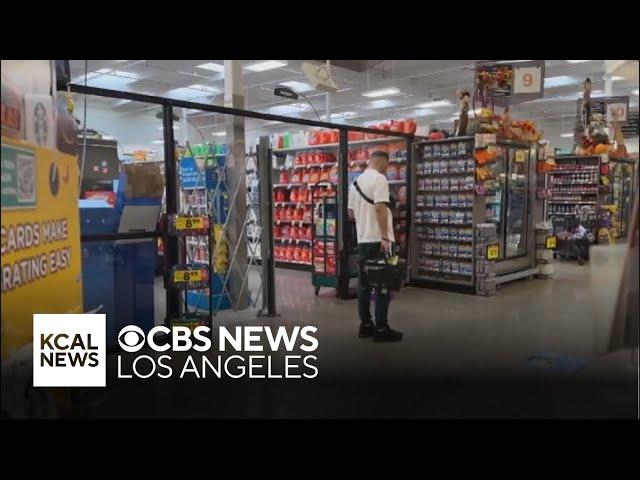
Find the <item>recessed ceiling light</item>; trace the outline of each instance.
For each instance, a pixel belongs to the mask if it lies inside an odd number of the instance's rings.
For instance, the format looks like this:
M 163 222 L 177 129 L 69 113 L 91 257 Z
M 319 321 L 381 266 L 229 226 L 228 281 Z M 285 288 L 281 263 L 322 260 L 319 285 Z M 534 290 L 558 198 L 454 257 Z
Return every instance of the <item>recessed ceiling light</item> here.
M 295 103 L 293 104 L 278 105 L 269 108 L 268 111 L 271 113 L 276 114 L 287 115 L 285 114 L 295 113 L 308 110 L 312 107 L 305 103 Z
M 388 87 L 384 88 L 362 92 L 362 96 L 373 98 L 377 98 L 387 96 L 396 95 L 401 93 L 400 89 L 396 87 Z
M 216 136 L 220 136 L 218 137 L 226 136 L 226 132 L 224 131 L 215 131 L 211 133 L 213 134 L 211 135 Z
M 559 76 L 545 78 L 544 83 L 544 88 L 551 88 L 569 85 L 572 84 L 577 83 L 577 80 L 575 78 L 563 75 Z
M 269 60 L 265 61 L 257 62 L 243 67 L 247 70 L 255 72 L 260 72 L 277 68 L 283 67 L 287 65 L 287 62 L 278 60 Z
M 559 135 L 561 136 L 560 137 L 566 138 L 570 138 L 574 137 L 574 133 L 563 133 Z
M 620 76 L 615 76 L 615 75 L 611 77 L 612 82 L 613 81 L 617 81 L 624 80 L 627 78 Z
M 164 142 L 164 140 L 155 140 L 150 143 L 154 144 L 163 144 Z
M 188 87 L 182 87 L 173 89 L 167 91 L 164 95 L 173 98 L 183 100 L 188 100 L 198 98 L 206 97 L 212 95 L 212 93 L 201 90 Z M 193 113 L 200 112 L 200 110 L 193 110 Z
M 352 118 L 357 116 L 357 112 L 353 111 L 347 111 L 343 112 L 331 113 L 331 119 L 348 118 Z M 321 115 L 321 119 L 325 120 L 327 119 L 327 115 Z
M 199 84 L 193 84 L 186 88 L 188 88 L 196 90 L 200 90 L 209 93 L 214 93 L 216 94 L 220 92 L 217 88 L 205 85 Z
M 282 82 L 280 85 L 288 87 L 294 90 L 295 92 L 302 93 L 314 90 L 312 86 L 307 83 L 295 81 L 289 81 L 287 82 Z
M 211 71 L 220 72 L 224 72 L 224 65 L 223 65 L 210 62 L 209 63 L 205 63 L 200 65 L 197 65 L 196 68 L 198 68 Z
M 632 94 L 638 96 L 639 94 L 639 89 L 636 89 L 632 91 Z
M 385 99 L 382 99 L 378 100 L 370 101 L 367 108 L 382 108 L 389 107 L 394 105 L 394 102 L 390 100 Z
M 587 62 L 594 61 L 592 60 L 565 60 L 569 63 L 574 64 Z M 572 133 L 571 135 L 573 135 Z
M 438 107 L 451 106 L 452 104 L 451 100 L 442 99 L 441 100 L 437 100 L 425 102 L 420 104 L 416 105 L 417 108 L 434 108 Z
M 179 126 L 177 125 L 173 125 L 173 129 L 176 130 L 174 129 L 179 129 Z M 158 130 L 162 130 L 165 128 L 162 126 L 157 127 Z

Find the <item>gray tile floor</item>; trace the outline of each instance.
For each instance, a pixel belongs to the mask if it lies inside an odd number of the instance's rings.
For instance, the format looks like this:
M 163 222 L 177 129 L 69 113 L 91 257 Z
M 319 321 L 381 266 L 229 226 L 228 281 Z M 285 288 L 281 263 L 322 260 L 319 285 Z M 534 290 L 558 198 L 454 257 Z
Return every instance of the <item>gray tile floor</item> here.
M 216 390 L 217 403 L 210 401 L 212 393 L 200 386 L 197 394 L 173 393 L 176 411 L 158 406 L 153 416 L 274 417 L 419 417 L 436 418 L 495 417 L 637 417 L 637 351 L 605 354 L 599 350 L 606 339 L 606 325 L 599 324 L 598 313 L 613 300 L 593 294 L 593 273 L 589 265 L 562 262 L 556 264 L 556 273 L 551 280 L 526 279 L 505 285 L 494 298 L 408 287 L 397 294 L 391 305 L 391 325 L 405 333 L 405 340 L 396 344 L 379 344 L 357 338 L 356 300 L 337 300 L 333 289 L 322 289 L 319 296 L 314 295 L 309 273 L 278 269 L 276 275 L 279 318 L 256 318 L 255 310 L 221 312 L 216 321 L 222 324 L 253 324 L 314 325 L 318 327 L 319 349 L 317 353 L 320 375 L 312 382 L 257 382 Z M 585 362 L 586 366 L 576 372 L 562 371 L 553 367 L 531 366 L 530 356 L 541 352 L 549 352 Z M 163 316 L 161 301 L 156 314 Z

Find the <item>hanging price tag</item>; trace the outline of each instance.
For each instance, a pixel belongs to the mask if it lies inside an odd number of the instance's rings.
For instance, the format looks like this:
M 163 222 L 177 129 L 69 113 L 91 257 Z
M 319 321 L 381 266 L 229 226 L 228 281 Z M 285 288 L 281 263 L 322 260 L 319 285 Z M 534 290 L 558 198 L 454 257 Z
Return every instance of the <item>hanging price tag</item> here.
M 494 260 L 498 258 L 499 256 L 499 245 L 497 244 L 487 245 L 486 258 L 489 260 Z
M 525 151 L 523 150 L 516 150 L 515 153 L 515 162 L 518 163 L 524 163 L 525 159 Z
M 545 243 L 546 249 L 555 249 L 557 246 L 557 237 L 555 236 L 547 236 L 545 240 Z
M 176 230 L 196 230 L 208 228 L 207 227 L 206 217 L 192 217 L 178 216 L 175 222 Z
M 180 269 L 174 271 L 174 282 L 177 283 L 198 282 L 202 281 L 203 276 L 201 270 L 178 270 Z

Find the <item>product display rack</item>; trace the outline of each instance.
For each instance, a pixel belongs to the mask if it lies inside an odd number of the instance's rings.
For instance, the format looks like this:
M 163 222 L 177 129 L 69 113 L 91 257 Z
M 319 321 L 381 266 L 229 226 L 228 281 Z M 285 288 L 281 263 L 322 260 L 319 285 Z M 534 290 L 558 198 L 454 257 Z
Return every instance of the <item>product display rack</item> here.
M 276 245 L 276 267 L 312 271 L 311 233 L 311 185 L 321 182 L 328 182 L 330 190 L 338 191 L 338 161 L 340 144 L 336 142 L 275 149 L 272 152 L 274 156 L 273 175 L 274 181 L 274 238 Z M 349 183 L 366 167 L 369 152 L 375 149 L 387 150 L 390 155 L 390 169 L 389 184 L 391 193 L 401 198 L 394 213 L 394 232 L 400 246 L 400 254 L 406 259 L 408 250 L 407 187 L 407 159 L 406 140 L 398 137 L 387 136 L 378 138 L 368 138 L 348 141 L 348 155 Z M 302 210 L 302 219 L 296 214 L 296 210 Z M 389 148 L 396 143 L 398 148 Z M 356 158 L 358 150 L 361 156 Z M 404 172 L 400 179 L 400 171 Z
M 311 187 L 313 205 L 312 212 L 312 238 L 311 261 L 313 266 L 312 281 L 316 296 L 322 287 L 331 287 L 336 288 L 338 284 L 337 253 L 338 238 L 337 231 L 337 219 L 338 213 L 336 192 L 326 187 L 332 187 L 329 182 L 321 182 Z
M 631 212 L 633 205 L 634 182 L 636 169 L 636 163 L 629 159 L 611 159 L 611 190 L 610 203 L 615 206 L 615 214 L 614 225 L 616 229 L 616 238 L 626 238 L 629 226 Z
M 535 182 L 530 181 L 535 175 L 536 148 L 531 144 L 501 139 L 488 133 L 474 136 L 456 137 L 415 143 L 411 173 L 411 209 L 413 213 L 410 244 L 410 282 L 415 285 L 474 292 L 478 290 L 475 258 L 483 253 L 476 251 L 477 241 L 475 231 L 480 225 L 495 224 L 495 243 L 498 247 L 495 266 L 496 282 L 500 283 L 525 276 L 533 275 L 535 267 L 535 238 L 532 209 L 538 206 L 535 202 Z
M 410 281 L 415 284 L 424 285 L 435 283 L 472 288 L 474 284 L 473 251 L 474 245 L 473 219 L 475 162 L 473 156 L 474 137 L 460 137 L 436 141 L 419 142 L 414 145 L 413 167 L 411 171 L 411 200 L 413 215 L 413 226 L 411 230 L 410 253 L 411 260 Z
M 566 230 L 566 226 L 580 224 L 595 233 L 598 226 L 598 215 L 602 202 L 601 157 L 597 155 L 589 156 L 567 155 L 559 155 L 555 157 L 557 167 L 546 174 L 545 187 L 551 196 L 545 200 L 545 217 L 553 224 L 553 233 L 556 234 Z

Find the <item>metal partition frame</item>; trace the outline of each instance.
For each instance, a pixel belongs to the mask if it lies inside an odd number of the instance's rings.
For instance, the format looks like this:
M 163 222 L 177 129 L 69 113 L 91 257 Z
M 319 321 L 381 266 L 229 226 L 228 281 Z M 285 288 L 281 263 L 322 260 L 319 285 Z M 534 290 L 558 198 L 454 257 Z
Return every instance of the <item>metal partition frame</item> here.
M 121 99 L 162 106 L 165 173 L 166 177 L 166 196 L 167 214 L 177 213 L 179 194 L 178 190 L 174 139 L 173 132 L 173 108 L 183 108 L 242 117 L 336 130 L 340 131 L 339 179 L 338 194 L 341 215 L 344 220 L 347 216 L 348 180 L 348 130 L 406 139 L 408 156 L 415 135 L 398 132 L 392 132 L 369 128 L 269 114 L 247 110 L 193 102 L 137 93 L 107 89 L 71 83 L 67 87 L 73 93 L 109 98 Z M 348 272 L 348 255 L 341 253 L 349 248 L 347 232 L 340 227 L 339 233 L 340 261 L 339 272 Z M 179 302 L 177 293 L 167 289 L 167 318 L 179 315 Z M 168 266 L 178 263 L 177 241 L 168 238 L 166 243 L 168 252 L 167 259 Z M 347 273 L 347 279 L 340 279 L 338 293 L 339 298 L 349 298 Z M 273 223 L 273 209 L 268 209 L 268 218 L 262 221 Z M 275 313 L 275 299 L 266 309 L 271 314 Z M 115 240 L 122 239 L 120 234 L 114 234 L 110 239 Z M 264 279 L 274 279 L 272 270 Z M 274 264 L 269 262 L 269 269 L 274 270 Z M 157 234 L 148 234 L 149 238 L 157 237 Z M 271 293 L 275 298 L 275 283 Z M 411 221 L 409 216 L 408 229 L 411 230 Z

